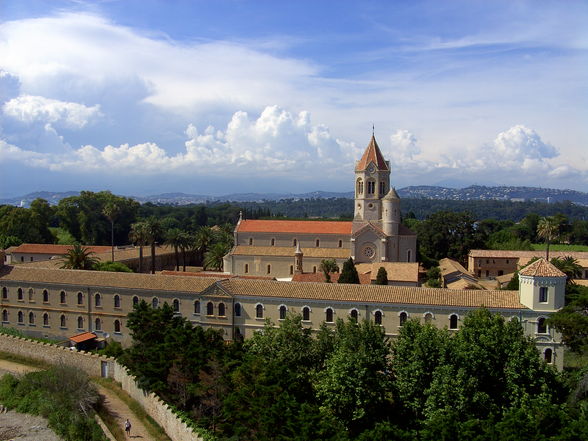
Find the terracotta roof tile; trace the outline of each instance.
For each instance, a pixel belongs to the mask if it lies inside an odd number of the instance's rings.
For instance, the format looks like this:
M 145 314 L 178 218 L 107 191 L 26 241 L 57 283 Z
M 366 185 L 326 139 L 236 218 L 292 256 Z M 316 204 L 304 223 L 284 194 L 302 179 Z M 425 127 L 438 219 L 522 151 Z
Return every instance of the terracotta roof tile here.
M 552 264 L 544 259 L 545 258 L 541 258 L 524 268 L 519 271 L 519 275 L 527 276 L 550 277 L 566 277 L 566 274 L 561 271 L 556 267 Z
M 303 221 L 281 220 L 242 220 L 237 228 L 238 232 L 296 233 L 303 234 L 338 234 L 351 235 L 352 222 L 340 221 Z
M 257 255 L 262 256 L 270 256 L 293 257 L 296 249 L 293 247 L 282 247 L 260 246 L 254 246 L 240 245 L 233 248 L 231 255 L 240 255 L 253 256 Z M 309 247 L 307 248 L 301 248 L 304 257 L 327 258 L 350 258 L 350 250 L 345 248 L 333 248 Z
M 221 278 L 239 278 L 248 279 L 271 280 L 275 280 L 275 277 L 267 276 L 240 275 L 234 275 L 226 274 L 218 272 L 187 272 L 179 271 L 163 270 L 158 274 L 167 275 L 183 276 L 192 277 L 211 277 L 217 280 Z
M 499 250 L 470 250 L 469 256 L 473 257 L 492 258 L 525 258 L 530 259 L 534 257 L 541 257 L 545 256 L 545 251 L 542 250 L 534 251 Z M 571 256 L 577 259 L 588 259 L 588 252 L 568 251 L 550 251 L 550 257 L 560 257 Z
M 292 282 L 306 282 L 325 283 L 324 273 L 320 272 L 315 273 L 309 273 L 295 274 L 292 279 Z M 371 275 L 368 273 L 364 274 L 359 274 L 360 284 L 365 285 L 371 284 Z M 331 273 L 331 279 L 332 283 L 337 283 L 341 273 Z
M 73 336 L 69 338 L 72 342 L 79 343 L 83 342 L 97 338 L 97 335 L 91 332 L 85 332 Z
M 72 245 L 41 244 L 37 244 L 25 243 L 11 250 L 12 253 L 35 254 L 41 254 L 62 255 L 72 248 Z M 101 253 L 110 252 L 111 248 L 110 246 L 83 246 L 96 254 Z
M 384 267 L 387 273 L 389 281 L 408 282 L 412 282 L 417 283 L 419 279 L 419 264 L 416 262 L 378 262 L 374 263 L 364 263 L 356 264 L 356 268 L 359 273 L 369 273 L 371 276 L 371 280 L 376 280 L 377 274 L 380 267 Z
M 366 148 L 361 159 L 357 162 L 355 170 L 358 171 L 365 170 L 369 165 L 372 161 L 375 164 L 378 170 L 389 170 L 389 167 L 384 158 L 382 154 L 376 141 L 374 136 L 372 136 L 370 142 Z
M 294 298 L 314 300 L 328 300 L 346 302 L 383 303 L 402 304 L 414 304 L 430 306 L 481 307 L 504 309 L 529 309 L 520 303 L 518 291 L 484 290 L 453 290 L 438 288 L 423 288 L 398 286 L 358 285 L 331 283 L 305 283 L 270 281 L 254 281 L 234 279 L 219 281 L 228 290 L 238 296 L 287 298 Z

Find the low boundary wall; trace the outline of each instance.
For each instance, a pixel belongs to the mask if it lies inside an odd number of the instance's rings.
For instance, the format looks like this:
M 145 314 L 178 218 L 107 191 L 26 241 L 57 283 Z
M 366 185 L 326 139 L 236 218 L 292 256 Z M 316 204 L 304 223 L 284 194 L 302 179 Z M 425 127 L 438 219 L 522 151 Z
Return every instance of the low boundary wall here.
M 0 351 L 38 360 L 51 364 L 62 364 L 82 370 L 92 377 L 104 377 L 111 378 L 121 384 L 122 389 L 141 405 L 145 410 L 163 429 L 173 441 L 202 441 L 201 437 L 175 414 L 172 409 L 155 394 L 146 392 L 139 387 L 135 379 L 124 366 L 120 365 L 114 358 L 102 356 L 81 351 L 73 351 L 68 348 L 4 334 L 0 334 Z

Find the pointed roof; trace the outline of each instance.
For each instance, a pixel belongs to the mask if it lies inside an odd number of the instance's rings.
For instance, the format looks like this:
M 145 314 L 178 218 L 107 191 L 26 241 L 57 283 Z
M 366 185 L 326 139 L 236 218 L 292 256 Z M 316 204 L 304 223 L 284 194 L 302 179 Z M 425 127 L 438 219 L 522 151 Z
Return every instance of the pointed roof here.
M 394 187 L 392 187 L 389 192 L 388 192 L 384 198 L 385 200 L 389 200 L 400 199 L 399 196 Z
M 370 141 L 362 157 L 356 165 L 356 171 L 365 170 L 372 161 L 375 164 L 378 170 L 389 170 L 388 164 L 386 163 L 377 143 L 373 134 Z
M 541 258 L 519 271 L 519 275 L 527 276 L 550 277 L 566 277 L 566 274 L 561 271 L 556 267 L 544 258 Z

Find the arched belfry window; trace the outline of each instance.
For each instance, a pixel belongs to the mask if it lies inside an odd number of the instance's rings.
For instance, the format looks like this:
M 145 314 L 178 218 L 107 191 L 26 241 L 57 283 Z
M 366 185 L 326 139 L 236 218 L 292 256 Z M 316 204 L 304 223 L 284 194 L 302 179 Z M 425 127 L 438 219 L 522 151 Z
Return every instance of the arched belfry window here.
M 372 195 L 375 194 L 376 184 L 376 182 L 372 180 L 368 180 L 367 183 L 367 193 L 368 195 Z
M 356 182 L 356 194 L 359 195 L 363 194 L 363 180 L 360 178 L 358 178 Z

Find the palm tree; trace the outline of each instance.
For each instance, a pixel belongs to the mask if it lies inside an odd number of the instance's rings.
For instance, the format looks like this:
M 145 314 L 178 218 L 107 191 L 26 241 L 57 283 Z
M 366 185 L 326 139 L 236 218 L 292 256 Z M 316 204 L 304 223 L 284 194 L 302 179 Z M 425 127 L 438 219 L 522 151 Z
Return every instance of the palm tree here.
M 156 243 L 162 235 L 162 229 L 160 221 L 156 218 L 152 216 L 145 221 L 145 230 L 147 241 L 151 247 L 151 273 L 155 275 L 155 247 Z
M 558 228 L 559 230 L 559 225 L 556 220 L 552 217 L 544 217 L 539 220 L 537 228 L 537 235 L 546 241 L 546 260 L 550 261 L 549 260 L 549 247 L 551 242 L 557 238 Z
M 213 242 L 215 235 L 214 231 L 211 227 L 205 226 L 201 226 L 197 231 L 194 240 L 194 247 L 198 254 L 199 262 L 203 261 L 204 254 L 208 251 L 208 249 Z
M 61 269 L 78 269 L 91 270 L 98 262 L 97 258 L 93 257 L 94 253 L 87 248 L 82 246 L 78 243 L 75 243 L 63 256 Z
M 106 218 L 110 220 L 111 226 L 111 259 L 114 263 L 114 221 L 118 216 L 120 212 L 120 209 L 116 203 L 112 202 L 108 202 L 103 209 L 103 213 Z
M 223 267 L 223 259 L 226 254 L 231 250 L 228 244 L 220 242 L 213 244 L 205 254 L 204 257 L 204 268 L 211 268 L 220 271 Z
M 193 236 L 186 232 L 181 232 L 179 239 L 179 246 L 182 253 L 182 257 L 183 271 L 186 272 L 186 252 L 191 249 L 194 242 Z
M 323 259 L 320 264 L 320 268 L 319 268 L 324 274 L 326 284 L 327 283 L 331 283 L 331 278 L 330 273 L 338 272 L 339 268 L 335 260 L 333 259 Z
M 184 232 L 178 228 L 172 228 L 167 231 L 165 243 L 173 247 L 174 249 L 175 261 L 175 265 L 176 271 L 179 271 L 179 254 L 178 249 L 181 245 L 181 236 Z
M 573 283 L 573 279 L 577 278 L 581 278 L 583 269 L 582 267 L 574 257 L 570 256 L 566 256 L 561 258 L 552 258 L 551 263 L 555 266 L 561 271 L 565 273 L 567 277 L 567 283 Z
M 143 273 L 143 247 L 147 241 L 147 237 L 146 226 L 145 222 L 138 222 L 131 225 L 131 230 L 129 236 L 130 240 L 134 243 L 139 245 L 139 273 Z

